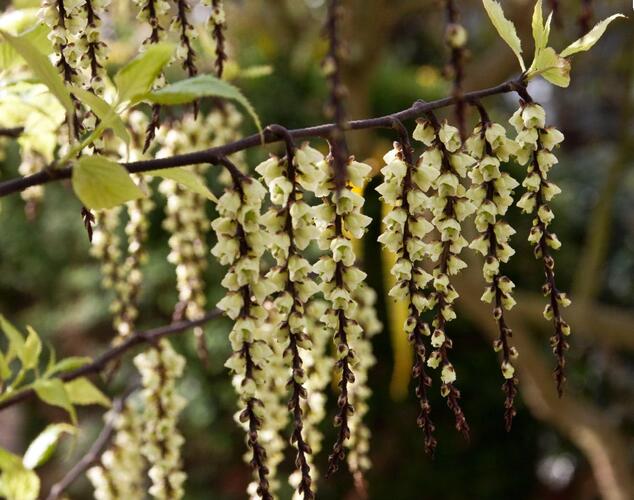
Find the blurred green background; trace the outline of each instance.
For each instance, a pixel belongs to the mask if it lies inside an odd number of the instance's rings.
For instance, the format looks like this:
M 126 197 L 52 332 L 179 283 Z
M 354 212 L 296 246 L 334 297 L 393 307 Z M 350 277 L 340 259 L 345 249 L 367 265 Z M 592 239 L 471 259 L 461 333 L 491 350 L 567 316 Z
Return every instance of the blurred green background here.
M 509 317 L 520 353 L 518 413 L 511 433 L 504 432 L 500 369 L 490 344 L 496 328 L 487 305 L 479 302 L 482 285 L 478 261 L 459 279 L 459 320 L 450 325 L 455 344 L 453 361 L 459 371 L 463 405 L 473 433 L 469 444 L 453 430 L 453 418 L 435 389 L 431 395 L 439 445 L 434 461 L 423 454 L 423 438 L 415 423 L 417 407 L 411 386 L 403 400 L 390 387 L 396 360 L 384 299 L 378 234 L 381 208 L 374 189 L 376 178 L 367 187 L 366 213 L 375 219 L 364 242 L 368 281 L 379 293 L 378 313 L 386 327 L 373 343 L 379 361 L 369 376 L 373 394 L 367 421 L 373 435 L 371 457 L 374 465 L 368 477 L 370 499 L 634 499 L 634 214 L 634 25 L 631 19 L 616 22 L 593 51 L 575 58 L 570 89 L 557 89 L 542 81 L 533 82 L 528 91 L 545 107 L 550 122 L 566 134 L 552 178 L 564 189 L 553 205 L 557 217 L 553 226 L 564 246 L 556 255 L 559 286 L 570 291 L 574 304 L 566 313 L 574 330 L 568 360 L 569 382 L 565 398 L 557 400 L 550 373 L 553 363 L 548 347 L 549 323 L 542 319 L 541 269 L 526 240 L 531 221 L 512 208 L 509 216 L 518 232 L 512 243 L 517 252 L 507 271 L 518 286 L 518 306 Z M 0 312 L 20 326 L 30 323 L 63 355 L 96 353 L 105 349 L 112 335 L 108 307 L 111 296 L 100 288 L 99 264 L 91 256 L 79 212 L 80 206 L 67 184 L 48 185 L 45 197 L 34 220 L 27 220 L 22 199 L 17 194 L 0 200 Z M 445 16 L 441 2 L 421 0 L 347 0 L 345 81 L 349 90 L 347 108 L 350 118 L 375 116 L 403 109 L 419 98 L 430 100 L 448 95 L 451 87 L 443 68 L 449 56 L 443 42 Z M 257 109 L 263 122 L 298 127 L 322 122 L 326 89 L 319 65 L 326 49 L 320 33 L 324 14 L 323 0 L 228 1 L 228 32 L 230 59 L 243 67 L 271 65 L 271 75 L 235 80 Z M 181 388 L 190 401 L 182 416 L 180 427 L 187 440 L 184 450 L 188 499 L 242 499 L 251 474 L 243 462 L 243 435 L 232 419 L 236 401 L 224 363 L 229 354 L 228 323 L 222 319 L 205 327 L 211 362 L 208 370 L 196 359 L 194 342 L 186 336 L 178 337 L 177 346 L 189 359 Z M 465 89 L 470 90 L 496 85 L 518 72 L 516 59 L 491 28 L 479 1 L 457 1 L 469 37 Z M 161 226 L 163 198 L 155 192 L 157 208 L 153 211 L 139 327 L 166 324 L 177 300 L 173 267 L 166 262 L 168 236 Z M 33 402 L 0 413 L 0 445 L 19 451 L 48 422 L 63 417 L 54 410 Z M 134 19 L 133 3 L 115 0 L 107 25 L 112 42 L 111 61 L 113 69 L 132 55 L 142 37 L 128 19 Z M 76 460 L 98 432 L 102 417 L 95 409 L 79 413 L 85 431 L 70 456 L 61 453 L 43 469 L 44 491 Z M 377 168 L 393 137 L 389 133 L 357 132 L 350 134 L 351 152 Z M 580 0 L 560 1 L 561 25 L 553 30 L 553 46 L 560 49 L 579 36 Z M 344 469 L 332 478 L 318 482 L 318 498 L 360 498 Z M 531 1 L 502 2 L 523 40 L 530 40 Z M 518 105 L 514 95 L 490 97 L 483 101 L 493 118 L 504 123 Z M 213 304 L 224 294 L 219 284 L 224 272 L 210 257 L 207 271 L 208 303 Z M 18 149 L 11 143 L 0 169 L 2 179 L 17 176 Z M 324 452 L 316 459 L 322 471 L 334 434 L 331 424 L 335 397 L 330 397 L 329 414 L 322 427 L 326 434 Z M 595 20 L 630 7 L 628 2 L 595 2 Z M 106 389 L 114 395 L 135 372 L 128 365 Z M 69 492 L 72 498 L 91 498 L 90 484 L 82 477 Z M 280 474 L 289 474 L 293 463 L 289 452 Z M 210 71 L 212 58 L 203 52 L 199 63 Z M 249 152 L 250 165 L 255 165 L 265 151 Z M 213 191 L 221 192 L 214 174 L 209 175 Z M 522 168 L 510 166 L 514 176 L 521 180 Z M 292 494 L 283 479 L 282 499 Z M 452 118 L 451 109 L 440 114 Z

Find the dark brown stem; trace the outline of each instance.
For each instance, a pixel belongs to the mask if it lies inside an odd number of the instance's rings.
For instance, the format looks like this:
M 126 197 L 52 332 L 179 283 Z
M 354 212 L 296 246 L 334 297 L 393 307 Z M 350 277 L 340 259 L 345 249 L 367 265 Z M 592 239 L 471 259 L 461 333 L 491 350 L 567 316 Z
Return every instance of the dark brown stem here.
M 146 172 L 158 169 L 208 163 L 218 164 L 222 163 L 221 159 L 228 155 L 254 147 L 277 142 L 281 140 L 277 135 L 264 131 L 264 142 L 260 134 L 255 134 L 228 144 L 195 152 L 171 156 L 171 157 L 126 163 L 121 164 L 131 173 L 137 173 Z M 452 96 L 434 101 L 426 102 L 418 101 L 408 108 L 398 112 L 380 117 L 347 122 L 345 129 L 350 130 L 358 130 L 382 128 L 392 128 L 394 118 L 403 121 L 419 117 L 429 111 L 449 106 L 455 104 L 456 98 Z M 53 164 L 39 172 L 25 177 L 11 179 L 0 183 L 0 197 L 25 190 L 30 187 L 70 178 L 72 171 L 72 167 L 58 168 Z M 508 81 L 496 86 L 463 94 L 465 99 L 479 99 L 489 96 L 513 92 L 517 92 L 521 97 L 525 88 L 521 78 Z M 328 138 L 335 128 L 335 124 L 330 123 L 288 131 L 294 139 L 317 137 Z
M 212 30 L 212 36 L 215 42 L 215 57 L 214 65 L 216 70 L 216 74 L 218 78 L 222 77 L 224 69 L 224 64 L 228 57 L 225 47 L 226 42 L 225 35 L 226 23 L 214 22 Z M 212 16 L 214 12 L 219 13 L 220 9 L 224 9 L 222 4 L 223 0 L 212 0 Z

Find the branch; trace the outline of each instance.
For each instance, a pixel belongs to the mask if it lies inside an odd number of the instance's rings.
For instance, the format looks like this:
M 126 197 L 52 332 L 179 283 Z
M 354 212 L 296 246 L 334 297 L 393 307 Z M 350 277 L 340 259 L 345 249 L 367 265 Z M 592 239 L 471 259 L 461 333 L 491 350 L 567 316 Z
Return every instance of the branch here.
M 149 172 L 153 170 L 208 163 L 217 164 L 228 155 L 264 144 L 280 142 L 279 136 L 269 131 L 264 130 L 262 139 L 261 134 L 255 134 L 231 143 L 200 151 L 167 157 L 120 164 L 131 173 Z M 453 105 L 457 100 L 455 95 L 438 100 L 427 102 L 418 101 L 408 108 L 399 112 L 375 118 L 351 121 L 345 124 L 346 130 L 358 130 L 380 128 L 391 128 L 394 119 L 403 121 L 419 117 L 426 112 Z M 54 165 L 50 165 L 38 173 L 24 177 L 11 179 L 0 183 L 0 197 L 25 190 L 30 187 L 70 178 L 72 173 L 72 167 L 58 168 Z M 520 92 L 526 87 L 521 75 L 496 86 L 463 94 L 462 99 L 479 99 L 489 96 L 512 92 Z M 328 138 L 336 128 L 335 124 L 330 123 L 288 131 L 293 139 L 317 137 Z
M 137 346 L 143 344 L 154 343 L 161 338 L 167 336 L 182 333 L 194 327 L 202 325 L 220 316 L 222 313 L 219 309 L 215 308 L 207 312 L 201 319 L 186 321 L 180 321 L 149 330 L 137 332 L 129 336 L 125 341 L 103 353 L 92 362 L 77 369 L 63 374 L 59 377 L 62 381 L 67 382 L 83 376 L 94 375 L 99 373 L 106 369 L 111 362 L 123 356 L 128 351 Z M 31 398 L 35 395 L 34 389 L 26 389 L 5 400 L 0 403 L 0 411 L 5 409 L 15 404 Z
M 23 132 L 24 131 L 24 127 L 14 127 L 12 128 L 0 128 L 0 137 L 18 138 Z
M 97 438 L 87 452 L 68 472 L 63 478 L 52 486 L 45 500 L 58 500 L 69 486 L 80 476 L 93 466 L 99 463 L 102 455 L 106 450 L 110 444 L 115 433 L 115 424 L 117 417 L 123 410 L 127 399 L 136 389 L 131 389 L 114 401 L 111 412 L 105 425 Z

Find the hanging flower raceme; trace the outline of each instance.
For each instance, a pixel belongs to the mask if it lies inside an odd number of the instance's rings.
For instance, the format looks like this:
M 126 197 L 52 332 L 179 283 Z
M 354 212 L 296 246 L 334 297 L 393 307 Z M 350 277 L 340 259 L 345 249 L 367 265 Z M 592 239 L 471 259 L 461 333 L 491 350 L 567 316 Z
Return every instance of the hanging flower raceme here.
M 256 389 L 256 397 L 261 400 L 266 410 L 262 415 L 262 422 L 259 437 L 260 442 L 266 452 L 265 466 L 268 470 L 269 490 L 274 497 L 277 493 L 281 484 L 277 474 L 279 465 L 284 459 L 284 451 L 287 445 L 287 441 L 284 436 L 284 431 L 288 423 L 287 390 L 288 367 L 285 361 L 282 346 L 277 339 L 277 328 L 280 321 L 278 312 L 271 301 L 266 301 L 263 306 L 267 312 L 267 318 L 260 326 L 259 338 L 268 345 L 272 354 L 268 357 L 267 374 L 267 380 Z M 255 500 L 260 498 L 258 492 L 259 482 L 256 474 L 246 489 L 250 499 Z M 232 381 L 235 388 L 239 392 L 243 377 L 236 375 Z M 248 464 L 252 457 L 248 450 L 243 457 Z
M 189 77 L 194 76 L 198 73 L 195 60 L 196 56 L 195 51 L 192 45 L 193 40 L 196 38 L 196 33 L 188 18 L 191 9 L 187 0 L 174 0 L 176 7 L 176 14 L 170 25 L 170 31 L 179 33 L 179 45 L 176 52 L 176 59 L 181 62 Z
M 369 456 L 371 432 L 364 420 L 369 408 L 368 402 L 372 392 L 368 384 L 368 376 L 370 368 L 377 362 L 373 353 L 371 339 L 375 335 L 382 331 L 383 326 L 377 317 L 375 306 L 377 296 L 375 291 L 364 283 L 361 283 L 355 292 L 354 297 L 358 304 L 356 320 L 361 327 L 363 332 L 357 344 L 357 353 L 358 363 L 355 368 L 355 381 L 349 388 L 350 400 L 355 412 L 349 417 L 350 439 L 347 445 L 349 449 L 347 460 L 350 471 L 357 482 L 363 482 L 364 473 L 372 467 Z
M 420 409 L 417 422 L 424 432 L 426 452 L 432 454 L 435 448 L 434 426 L 430 418 L 431 408 L 426 390 L 431 386 L 431 379 L 426 372 L 426 351 L 424 337 L 430 335 L 429 326 L 423 321 L 421 314 L 429 308 L 425 290 L 432 276 L 423 269 L 423 260 L 426 256 L 428 245 L 424 240 L 433 227 L 425 216 L 431 202 L 426 194 L 439 174 L 439 166 L 430 160 L 432 150 L 427 151 L 416 164 L 413 163 L 411 147 L 406 136 L 402 138 L 404 146 L 396 141 L 393 149 L 385 155 L 384 160 L 386 164 L 381 171 L 385 179 L 377 189 L 385 203 L 395 207 L 383 218 L 384 230 L 378 240 L 397 256 L 391 271 L 396 283 L 389 293 L 394 300 L 407 302 L 408 314 L 403 327 L 414 350 L 413 376 L 416 382 L 416 394 L 419 401 Z
M 226 19 L 224 5 L 224 0 L 202 0 L 201 4 L 210 8 L 211 10 L 207 23 L 215 44 L 215 52 L 216 58 L 214 63 L 216 71 L 216 75 L 220 78 L 223 74 L 224 64 L 228 58 L 225 49 L 225 39 Z
M 446 324 L 456 318 L 453 303 L 459 297 L 449 278 L 459 273 L 467 264 L 458 256 L 467 243 L 461 232 L 461 222 L 476 209 L 466 196 L 466 190 L 460 181 L 466 177 L 467 170 L 474 162 L 473 158 L 461 152 L 461 140 L 458 130 L 447 123 L 439 124 L 434 116 L 430 115 L 430 120 L 419 121 L 414 132 L 414 138 L 426 144 L 428 148 L 423 154 L 420 161 L 430 172 L 438 171 L 439 175 L 432 180 L 431 185 L 435 193 L 431 202 L 432 222 L 440 236 L 439 240 L 428 246 L 428 253 L 436 264 L 433 270 L 432 290 L 428 298 L 428 307 L 435 310 L 435 316 L 432 323 L 431 343 L 434 348 L 427 361 L 427 365 L 433 368 L 441 367 L 441 394 L 447 398 L 448 405 L 454 414 L 457 430 L 468 436 L 469 428 L 459 403 L 460 393 L 455 386 L 456 372 L 448 357 L 448 352 L 453 346 L 453 342 L 449 337 L 446 330 Z
M 77 49 L 80 55 L 79 61 L 79 68 L 82 73 L 82 80 L 86 83 L 86 87 L 99 96 L 103 96 L 107 75 L 105 67 L 106 55 L 106 45 L 102 40 L 101 28 L 103 15 L 106 13 L 106 8 L 110 4 L 110 0 L 84 0 L 82 13 L 85 17 L 86 23 L 77 40 Z M 94 129 L 94 125 L 88 129 Z
M 301 401 L 303 413 L 304 432 L 305 439 L 312 452 L 306 459 L 311 469 L 314 492 L 319 471 L 314 466 L 313 458 L 322 450 L 323 433 L 319 430 L 319 425 L 325 417 L 326 394 L 325 390 L 331 379 L 334 360 L 329 354 L 329 347 L 331 340 L 330 332 L 322 320 L 328 308 L 328 304 L 320 299 L 313 299 L 305 306 L 305 314 L 307 329 L 311 336 L 311 344 L 310 349 L 300 349 L 306 373 L 305 387 L 307 394 L 307 398 Z M 289 482 L 295 489 L 293 499 L 298 500 L 303 497 L 298 488 L 302 478 L 301 470 L 295 470 L 289 478 Z
M 516 151 L 515 142 L 507 138 L 505 128 L 499 124 L 490 122 L 483 108 L 479 108 L 483 119 L 476 127 L 472 135 L 466 142 L 466 150 L 478 162 L 469 173 L 472 183 L 467 194 L 476 208 L 475 226 L 480 235 L 470 243 L 470 247 L 482 254 L 484 258 L 483 275 L 487 285 L 482 301 L 494 304 L 493 315 L 498 327 L 498 337 L 494 342 L 494 350 L 501 353 L 501 370 L 505 380 L 502 388 L 506 396 L 505 403 L 505 417 L 506 427 L 509 431 L 515 414 L 514 403 L 517 381 L 512 360 L 517 357 L 517 350 L 509 343 L 512 332 L 507 325 L 504 315 L 504 310 L 509 310 L 516 304 L 511 294 L 515 284 L 502 273 L 501 264 L 506 263 L 515 252 L 508 243 L 510 236 L 516 232 L 503 218 L 509 208 L 513 203 L 513 189 L 519 185 L 507 172 L 500 171 L 502 166 Z
M 178 416 L 186 404 L 186 400 L 177 393 L 176 382 L 182 375 L 186 360 L 174 350 L 169 340 L 164 338 L 158 341 L 154 347 L 134 358 L 134 362 L 141 375 L 142 380 L 143 418 L 143 443 L 141 451 L 151 466 L 148 473 L 152 484 L 148 492 L 154 498 L 162 500 L 177 500 L 183 497 L 183 485 L 187 475 L 182 469 L 180 450 L 184 440 L 177 427 Z
M 139 416 L 131 403 L 127 401 L 122 411 L 116 414 L 109 412 L 105 414 L 105 420 L 114 419 L 111 425 L 115 430 L 114 438 L 110 446 L 100 457 L 100 464 L 90 468 L 86 474 L 95 489 L 93 497 L 97 500 L 113 500 L 142 498 L 144 494 L 143 476 L 145 464 L 141 452 L 141 422 Z
M 518 147 L 517 158 L 520 163 L 527 165 L 527 175 L 522 184 L 526 191 L 516 205 L 525 213 L 534 214 L 529 239 L 534 248 L 534 256 L 543 262 L 546 282 L 542 288 L 542 293 L 549 299 L 543 314 L 547 320 L 553 321 L 554 333 L 550 340 L 557 362 L 554 374 L 559 395 L 563 394 L 565 360 L 564 353 L 569 347 L 565 337 L 570 335 L 570 326 L 562 319 L 561 310 L 569 305 L 570 301 L 566 294 L 558 290 L 555 281 L 555 263 L 550 251 L 559 249 L 561 244 L 555 233 L 548 229 L 555 216 L 548 204 L 554 197 L 561 192 L 560 188 L 548 180 L 549 171 L 558 161 L 552 150 L 563 141 L 563 134 L 554 128 L 545 126 L 545 111 L 538 103 L 522 101 L 520 108 L 516 111 L 510 120 L 517 132 L 516 140 Z
M 272 206 L 262 219 L 270 237 L 269 246 L 277 265 L 266 275 L 272 292 L 276 295 L 274 304 L 279 314 L 276 335 L 283 348 L 284 359 L 289 370 L 287 385 L 290 391 L 289 409 L 293 417 L 293 429 L 290 440 L 297 449 L 296 464 L 302 475 L 297 490 L 306 498 L 312 498 L 310 467 L 307 457 L 311 452 L 303 433 L 303 401 L 308 397 L 305 386 L 306 374 L 300 349 L 305 350 L 310 349 L 311 341 L 305 318 L 305 305 L 318 289 L 310 274 L 312 266 L 301 254 L 318 235 L 314 220 L 313 209 L 304 201 L 302 189 L 314 190 L 317 177 L 316 163 L 324 158 L 319 152 L 305 144 L 297 152 L 289 136 L 285 136 L 287 143 L 287 155 L 283 158 L 272 157 L 258 166 L 256 170 L 263 178 L 269 190 Z
M 221 284 L 229 291 L 217 305 L 235 322 L 229 337 L 233 352 L 226 365 L 238 379 L 235 383 L 240 400 L 241 409 L 236 416 L 247 432 L 247 445 L 251 452 L 250 463 L 257 477 L 258 486 L 255 492 L 264 500 L 272 499 L 269 486 L 266 452 L 260 440 L 260 433 L 265 407 L 258 395 L 258 388 L 264 386 L 269 378 L 268 361 L 272 354 L 271 349 L 262 335 L 261 324 L 268 315 L 262 304 L 269 292 L 266 281 L 261 278 L 260 260 L 265 250 L 266 238 L 261 226 L 261 205 L 266 192 L 259 182 L 240 173 L 234 165 L 225 160 L 225 164 L 229 164 L 233 177 L 233 187 L 227 188 L 217 204 L 219 217 L 211 224 L 219 239 L 212 251 L 222 265 L 231 265 Z
M 360 212 L 365 199 L 353 191 L 351 186 L 362 186 L 365 178 L 371 170 L 370 166 L 356 161 L 351 157 L 344 166 L 347 183 L 339 190 L 336 189 L 339 178 L 335 179 L 333 158 L 330 154 L 328 159 L 318 162 L 319 170 L 324 177 L 319 183 L 315 194 L 323 199 L 323 203 L 316 208 L 317 224 L 320 234 L 318 242 L 321 250 L 328 250 L 328 254 L 321 257 L 314 267 L 321 280 L 321 290 L 329 306 L 324 318 L 325 323 L 334 337 L 337 349 L 337 360 L 335 366 L 340 377 L 339 386 L 338 408 L 334 424 L 340 428 L 329 460 L 329 473 L 334 473 L 345 456 L 344 448 L 346 441 L 350 438 L 349 417 L 354 411 L 349 399 L 349 389 L 354 380 L 353 369 L 357 362 L 356 348 L 362 334 L 362 329 L 356 319 L 356 315 L 358 304 L 353 294 L 365 278 L 366 274 L 356 267 L 352 239 L 358 239 L 362 237 L 371 219 Z

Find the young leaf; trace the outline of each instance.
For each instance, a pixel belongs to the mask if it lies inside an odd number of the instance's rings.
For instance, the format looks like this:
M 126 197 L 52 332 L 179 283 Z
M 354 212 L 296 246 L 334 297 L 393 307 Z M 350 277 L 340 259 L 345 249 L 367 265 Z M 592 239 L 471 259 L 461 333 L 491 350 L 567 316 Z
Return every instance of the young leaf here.
M 150 90 L 156 79 L 170 60 L 174 51 L 174 45 L 169 43 L 160 43 L 150 45 L 146 50 L 117 72 L 114 78 L 114 83 L 118 89 L 118 103 L 135 102 Z
M 31 326 L 27 326 L 28 335 L 24 344 L 23 355 L 21 359 L 23 367 L 26 369 L 32 369 L 37 366 L 42 349 L 42 343 L 36 331 Z
M 73 356 L 61 360 L 57 363 L 53 365 L 47 370 L 45 375 L 48 377 L 58 373 L 62 373 L 72 371 L 88 364 L 93 360 L 89 357 L 85 357 Z
M 521 53 L 522 53 L 521 42 L 516 32 L 514 24 L 506 18 L 500 4 L 494 0 L 482 0 L 485 9 L 492 23 L 501 37 L 507 44 L 515 54 L 519 62 L 522 71 L 526 70 L 524 62 Z
M 615 14 L 601 21 L 594 26 L 591 31 L 586 34 L 582 37 L 571 44 L 560 53 L 561 57 L 568 57 L 576 53 L 588 50 L 593 47 L 605 32 L 609 24 L 616 19 L 622 17 L 627 17 L 622 14 Z
M 75 424 L 77 420 L 76 417 L 76 413 L 63 382 L 59 379 L 39 379 L 34 382 L 33 388 L 38 397 L 44 402 L 52 406 L 60 407 L 67 411 L 71 417 L 71 421 Z
M 46 56 L 42 53 L 24 36 L 13 36 L 4 31 L 0 30 L 0 32 L 8 43 L 17 51 L 27 63 L 29 68 L 40 81 L 47 86 L 49 90 L 60 102 L 66 110 L 68 117 L 73 116 L 74 111 L 71 96 L 58 72 Z M 73 120 L 68 120 L 71 125 Z
M 12 373 L 6 358 L 4 354 L 0 351 L 0 381 L 4 382 L 5 381 L 9 379 L 11 377 Z
M 21 467 L 21 461 L 20 457 L 8 451 L 1 447 L 0 448 L 0 470 L 4 472 L 4 471 L 12 469 L 16 467 Z
M 74 166 L 71 179 L 73 188 L 77 196 L 87 208 L 97 210 L 111 208 L 131 200 L 146 196 L 132 180 L 126 169 L 120 165 L 102 156 L 94 155 L 81 157 Z
M 171 168 L 155 170 L 148 172 L 149 175 L 156 176 L 172 180 L 186 188 L 196 193 L 206 197 L 210 200 L 214 202 L 218 201 L 212 192 L 206 186 L 203 178 L 184 167 L 179 167 L 177 168 Z
M 546 80 L 560 87 L 568 87 L 570 80 L 570 64 L 568 60 L 558 55 L 551 47 L 547 47 L 539 52 L 533 64 L 534 68 L 530 72 L 531 76 L 541 75 Z
M 116 136 L 124 142 L 127 146 L 130 141 L 130 136 L 121 118 L 114 108 L 104 100 L 93 93 L 81 88 L 75 87 L 71 87 L 71 92 L 83 102 L 88 105 L 95 115 L 99 118 L 100 122 L 99 126 L 105 129 L 112 128 Z
M 532 30 L 535 46 L 535 59 L 538 53 L 547 46 L 550 32 L 550 27 L 552 19 L 552 12 L 549 16 L 545 24 L 543 23 L 542 4 L 542 0 L 538 0 L 535 5 L 532 20 Z
M 22 359 L 24 347 L 24 339 L 21 333 L 8 321 L 0 314 L 0 325 L 7 338 L 9 343 L 6 358 L 7 363 L 10 363 L 17 355 L 19 359 Z
M 72 434 L 76 433 L 76 428 L 70 424 L 64 423 L 57 423 L 49 425 L 32 441 L 24 455 L 22 462 L 25 467 L 32 470 L 46 463 L 55 450 L 58 442 L 63 433 Z
M 86 377 L 81 377 L 66 383 L 65 386 L 66 391 L 72 403 L 80 405 L 90 405 L 97 404 L 106 407 L 110 407 L 112 402 L 93 384 Z
M 154 103 L 168 105 L 177 105 L 189 103 L 203 97 L 220 97 L 234 100 L 241 104 L 252 117 L 260 133 L 262 129 L 259 118 L 255 110 L 251 104 L 238 88 L 223 80 L 217 78 L 211 75 L 199 75 L 166 86 L 155 91 L 150 92 L 144 96 L 144 99 Z
M 0 495 L 9 500 L 37 500 L 40 490 L 40 481 L 38 475 L 34 472 L 20 465 L 20 466 L 7 470 L 0 477 Z

